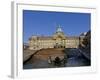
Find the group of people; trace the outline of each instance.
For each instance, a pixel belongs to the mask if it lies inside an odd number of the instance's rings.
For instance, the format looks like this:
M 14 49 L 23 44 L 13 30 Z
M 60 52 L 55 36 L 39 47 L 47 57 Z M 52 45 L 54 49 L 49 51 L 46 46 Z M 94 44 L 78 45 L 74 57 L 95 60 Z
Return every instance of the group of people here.
M 48 63 L 53 65 L 56 66 L 63 66 L 61 65 L 65 66 L 66 61 L 67 63 L 67 58 L 65 56 L 63 59 L 59 59 L 61 58 L 57 56 L 57 58 L 56 56 L 54 60 L 51 59 L 51 56 L 49 56 L 48 61 Z

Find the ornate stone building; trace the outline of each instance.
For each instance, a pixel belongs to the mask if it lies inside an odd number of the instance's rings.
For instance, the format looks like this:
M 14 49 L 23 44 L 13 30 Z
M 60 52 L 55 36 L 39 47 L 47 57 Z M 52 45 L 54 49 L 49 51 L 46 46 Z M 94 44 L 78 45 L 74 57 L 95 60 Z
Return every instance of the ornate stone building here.
M 66 36 L 62 30 L 60 26 L 58 28 L 57 26 L 56 32 L 51 36 L 31 36 L 29 39 L 28 46 L 29 44 L 29 49 L 32 50 L 37 50 L 45 48 L 78 48 L 78 47 L 81 39 L 82 41 L 83 37 L 82 38 L 78 36 Z

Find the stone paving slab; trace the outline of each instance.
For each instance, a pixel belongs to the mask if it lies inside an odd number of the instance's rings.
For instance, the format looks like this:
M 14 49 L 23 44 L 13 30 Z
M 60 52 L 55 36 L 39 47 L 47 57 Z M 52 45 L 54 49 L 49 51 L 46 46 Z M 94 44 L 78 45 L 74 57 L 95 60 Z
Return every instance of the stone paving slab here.
M 71 55 L 71 57 L 67 59 L 66 64 L 65 64 L 65 67 L 78 67 L 78 66 L 89 66 L 90 64 L 86 59 L 84 59 L 84 57 L 82 57 L 80 51 L 78 49 L 71 49 L 69 50 L 69 53 Z M 57 66 L 51 65 L 48 63 L 48 60 L 45 59 L 42 59 L 41 57 L 40 58 L 35 56 L 35 57 L 32 58 L 27 64 L 24 65 L 24 69 L 29 69 L 32 68 L 32 69 L 36 69 L 36 68 L 55 68 Z M 62 51 L 59 50 L 55 50 L 53 49 L 53 50 L 50 50 L 50 51 L 49 50 L 46 51 L 47 50 L 39 52 L 39 56 L 41 54 L 59 53 L 62 52 Z M 63 67 L 63 66 L 60 66 L 60 67 Z M 45 53 L 42 52 L 45 52 Z M 48 52 L 49 51 L 49 52 Z

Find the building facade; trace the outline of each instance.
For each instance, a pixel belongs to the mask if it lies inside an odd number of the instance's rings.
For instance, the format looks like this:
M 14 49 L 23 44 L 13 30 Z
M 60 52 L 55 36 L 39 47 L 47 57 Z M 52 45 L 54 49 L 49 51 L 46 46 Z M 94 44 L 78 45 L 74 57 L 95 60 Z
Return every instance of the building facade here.
M 78 47 L 80 43 L 80 39 L 82 42 L 83 36 L 82 38 L 78 36 L 66 36 L 62 30 L 60 26 L 58 28 L 57 26 L 56 32 L 51 36 L 32 36 L 29 38 L 28 45 L 30 50 L 38 50 L 46 48 L 78 48 Z

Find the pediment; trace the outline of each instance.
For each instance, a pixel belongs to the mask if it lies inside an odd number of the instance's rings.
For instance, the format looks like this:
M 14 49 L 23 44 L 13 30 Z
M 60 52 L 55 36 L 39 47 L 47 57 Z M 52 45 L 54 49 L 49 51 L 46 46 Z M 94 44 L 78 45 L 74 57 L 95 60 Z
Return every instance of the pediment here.
M 61 34 L 54 34 L 53 38 L 55 39 L 59 38 L 64 39 L 66 39 L 65 35 L 60 33 Z

